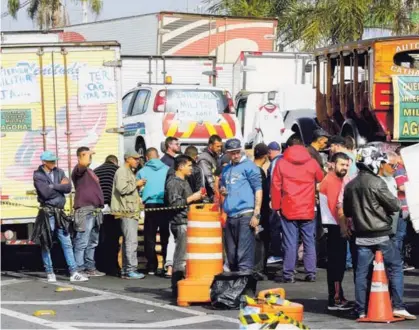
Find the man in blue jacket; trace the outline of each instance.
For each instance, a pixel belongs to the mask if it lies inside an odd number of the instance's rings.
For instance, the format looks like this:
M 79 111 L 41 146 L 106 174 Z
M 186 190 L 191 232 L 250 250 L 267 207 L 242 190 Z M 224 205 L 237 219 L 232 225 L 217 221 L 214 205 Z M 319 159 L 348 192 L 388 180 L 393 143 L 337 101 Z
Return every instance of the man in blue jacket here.
M 146 209 L 160 207 L 164 207 L 164 194 L 166 177 L 169 167 L 160 160 L 157 149 L 153 148 L 149 148 L 146 152 L 146 156 L 147 162 L 143 168 L 137 173 L 137 179 L 142 179 L 147 181 L 140 193 L 141 197 Z M 147 259 L 147 270 L 149 275 L 153 275 L 157 272 L 158 264 L 157 256 L 155 250 L 157 229 L 159 230 L 162 249 L 163 258 L 166 259 L 167 247 L 169 236 L 169 218 L 165 212 L 157 211 L 146 212 L 144 225 L 145 255 Z
M 65 194 L 71 192 L 71 184 L 69 180 L 65 175 L 64 171 L 56 167 L 56 162 L 58 159 L 51 151 L 44 151 L 41 155 L 42 164 L 34 173 L 33 178 L 39 201 L 41 207 L 47 213 L 51 232 L 52 234 L 56 234 L 61 244 L 66 262 L 68 266 L 70 274 L 70 281 L 77 282 L 88 281 L 87 277 L 77 272 L 77 265 L 74 256 L 72 243 L 70 235 L 68 231 L 60 225 L 61 221 L 57 218 L 63 210 L 66 202 Z M 46 247 L 42 247 L 42 259 L 47 275 L 48 282 L 56 282 L 56 277 L 53 268 L 50 251 Z
M 223 208 L 227 215 L 226 229 L 225 233 L 226 239 L 226 249 L 229 266 L 231 271 L 238 271 L 246 273 L 252 272 L 254 266 L 255 248 L 255 231 L 258 226 L 261 217 L 260 213 L 263 195 L 262 191 L 261 176 L 259 168 L 244 155 L 239 139 L 231 139 L 226 142 L 225 148 L 231 162 L 224 168 L 222 172 L 220 193 L 225 196 Z

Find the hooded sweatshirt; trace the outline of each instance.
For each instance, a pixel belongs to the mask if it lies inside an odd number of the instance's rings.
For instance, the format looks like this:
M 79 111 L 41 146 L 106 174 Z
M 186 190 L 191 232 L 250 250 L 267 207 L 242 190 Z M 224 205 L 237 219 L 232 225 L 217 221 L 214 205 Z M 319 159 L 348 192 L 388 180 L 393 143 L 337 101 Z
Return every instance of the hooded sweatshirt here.
M 312 158 L 310 154 L 304 146 L 296 145 L 288 148 L 284 153 L 283 158 L 279 160 L 273 172 L 271 191 L 272 205 L 272 210 L 281 210 L 281 214 L 288 220 L 313 220 L 315 215 L 315 199 L 316 183 L 321 181 L 324 176 L 323 172 L 316 160 Z
M 146 179 L 147 181 L 141 193 L 142 200 L 144 204 L 164 204 L 164 194 L 166 177 L 169 167 L 164 164 L 160 159 L 152 159 L 145 164 L 145 165 L 137 174 L 137 179 Z
M 223 208 L 228 217 L 234 217 L 247 212 L 251 212 L 254 210 L 255 202 L 255 193 L 262 189 L 262 185 L 260 169 L 252 162 L 245 157 L 243 157 L 238 164 L 233 164 L 231 163 L 225 166 L 222 172 L 221 181 L 221 186 L 227 188 L 227 196 L 226 196 L 223 204 Z

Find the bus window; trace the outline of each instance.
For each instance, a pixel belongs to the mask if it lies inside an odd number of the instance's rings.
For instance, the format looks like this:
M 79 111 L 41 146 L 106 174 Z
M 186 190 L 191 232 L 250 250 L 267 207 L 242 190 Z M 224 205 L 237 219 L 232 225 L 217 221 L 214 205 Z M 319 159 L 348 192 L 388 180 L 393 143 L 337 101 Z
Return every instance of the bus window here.
M 395 65 L 400 66 L 406 68 L 415 69 L 419 69 L 419 50 L 409 50 L 411 51 L 406 51 L 395 54 L 393 58 L 393 61 Z

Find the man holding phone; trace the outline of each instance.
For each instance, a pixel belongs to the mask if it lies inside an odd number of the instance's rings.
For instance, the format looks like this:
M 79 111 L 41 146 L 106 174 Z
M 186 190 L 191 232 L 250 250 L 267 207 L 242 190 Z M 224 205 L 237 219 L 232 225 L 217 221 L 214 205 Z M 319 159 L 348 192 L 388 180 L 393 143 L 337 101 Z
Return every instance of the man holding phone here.
M 74 167 L 72 174 L 72 179 L 75 189 L 75 194 L 74 207 L 75 211 L 74 230 L 77 232 L 74 241 L 74 254 L 77 266 L 79 272 L 83 272 L 88 276 L 104 276 L 106 273 L 99 272 L 96 268 L 94 256 L 99 240 L 99 230 L 103 216 L 101 211 L 104 205 L 104 198 L 98 178 L 93 171 L 89 167 L 92 161 L 93 152 L 87 147 L 84 146 L 77 149 L 78 164 Z

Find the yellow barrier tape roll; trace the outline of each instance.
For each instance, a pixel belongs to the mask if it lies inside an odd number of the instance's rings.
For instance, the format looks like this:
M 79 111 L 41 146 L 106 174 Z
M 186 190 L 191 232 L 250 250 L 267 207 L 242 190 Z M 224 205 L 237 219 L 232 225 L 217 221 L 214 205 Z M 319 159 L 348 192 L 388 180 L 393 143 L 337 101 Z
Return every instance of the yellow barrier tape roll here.
M 254 314 L 246 315 L 240 314 L 239 317 L 240 322 L 244 325 L 250 325 L 256 323 L 258 324 L 280 322 L 278 321 L 282 319 L 288 323 L 293 325 L 300 329 L 305 330 L 309 330 L 309 328 L 300 322 L 293 319 L 293 318 L 289 317 L 282 312 L 281 312 L 277 314 L 269 313 Z
M 74 291 L 74 288 L 72 287 L 59 287 L 55 289 L 55 292 L 61 292 Z

